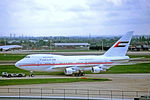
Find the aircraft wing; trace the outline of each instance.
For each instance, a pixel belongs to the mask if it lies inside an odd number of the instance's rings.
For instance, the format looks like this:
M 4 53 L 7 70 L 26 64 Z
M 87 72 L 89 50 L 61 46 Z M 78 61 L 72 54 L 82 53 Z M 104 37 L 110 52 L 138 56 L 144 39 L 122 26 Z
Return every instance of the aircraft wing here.
M 62 66 L 54 66 L 47 69 L 48 70 L 54 69 L 57 70 L 65 70 L 65 68 L 71 68 L 75 70 L 81 69 L 79 70 L 87 71 L 92 70 L 93 67 L 97 67 L 97 66 L 102 68 L 104 70 L 105 68 L 105 70 L 110 68 L 111 67 L 113 66 L 111 65 L 106 65 L 100 64 L 102 65 L 89 65 L 91 66 L 87 65 L 89 66 L 76 65 Z
M 71 68 L 75 70 L 79 70 L 78 69 L 85 71 L 92 70 L 93 67 L 97 67 L 101 68 L 101 70 L 105 71 L 113 66 L 118 65 L 126 65 L 137 64 L 134 62 L 115 62 L 111 64 L 102 64 L 88 65 L 64 65 L 66 66 L 62 65 L 64 66 L 60 65 L 52 66 L 46 70 L 56 69 L 54 70 L 65 70 L 67 68 Z

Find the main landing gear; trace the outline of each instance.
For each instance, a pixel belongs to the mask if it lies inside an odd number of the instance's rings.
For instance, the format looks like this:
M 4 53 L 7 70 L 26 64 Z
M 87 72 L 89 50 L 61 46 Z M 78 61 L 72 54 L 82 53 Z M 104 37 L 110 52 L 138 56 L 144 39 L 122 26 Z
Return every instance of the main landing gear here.
M 81 70 L 77 71 L 77 73 L 74 73 L 74 76 L 84 76 L 86 74 L 82 71 Z

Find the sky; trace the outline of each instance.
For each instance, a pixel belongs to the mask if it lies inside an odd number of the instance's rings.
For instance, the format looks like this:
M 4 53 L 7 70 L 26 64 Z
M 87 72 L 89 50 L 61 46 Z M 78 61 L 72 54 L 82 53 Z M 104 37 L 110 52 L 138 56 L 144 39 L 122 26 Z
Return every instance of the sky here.
M 0 36 L 10 36 L 10 34 L 14 34 L 17 36 L 73 36 L 89 36 L 89 33 L 91 36 L 116 35 L 120 35 L 124 34 L 129 31 L 135 31 L 134 34 L 137 35 L 150 35 L 150 0 L 1 0 L 0 5 Z

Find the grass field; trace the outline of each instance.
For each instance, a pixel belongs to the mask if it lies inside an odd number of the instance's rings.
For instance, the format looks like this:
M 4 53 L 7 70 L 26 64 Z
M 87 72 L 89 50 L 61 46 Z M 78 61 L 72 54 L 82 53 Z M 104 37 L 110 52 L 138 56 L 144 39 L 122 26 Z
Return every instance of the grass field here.
M 5 61 L 3 60 L 8 61 L 17 61 L 25 57 L 27 54 L 0 54 L 0 61 Z M 134 58 L 141 57 L 150 58 L 150 55 L 129 55 L 130 58 Z
M 113 74 L 127 73 L 150 73 L 150 63 L 141 63 L 141 64 L 127 65 L 119 65 L 111 67 L 108 71 L 104 72 L 101 72 L 107 74 L 115 73 Z
M 0 86 L 13 85 L 18 85 L 33 84 L 39 84 L 54 83 L 61 83 L 76 82 L 88 82 L 103 81 L 110 81 L 110 79 L 96 78 L 60 78 L 54 79 L 56 78 L 52 78 L 50 79 L 14 79 L 0 80 Z
M 17 61 L 25 57 L 27 55 L 25 54 L 0 54 L 0 61 L 8 60 L 7 61 L 9 60 L 10 62 L 12 60 L 13 61 Z
M 127 55 L 131 58 L 138 58 L 139 57 L 150 58 L 150 55 Z

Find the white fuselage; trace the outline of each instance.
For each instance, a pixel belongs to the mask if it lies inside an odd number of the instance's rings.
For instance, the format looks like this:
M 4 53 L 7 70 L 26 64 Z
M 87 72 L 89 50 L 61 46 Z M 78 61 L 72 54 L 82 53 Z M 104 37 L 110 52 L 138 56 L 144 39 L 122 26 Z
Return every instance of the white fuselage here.
M 120 57 L 108 57 L 101 55 L 100 57 L 99 55 L 97 56 L 92 55 L 88 56 L 66 56 L 60 55 L 44 54 L 31 54 L 33 55 L 29 55 L 24 58 L 16 63 L 15 66 L 22 69 L 26 70 L 37 71 L 56 71 L 60 69 L 61 68 L 75 67 L 75 66 L 79 67 L 81 66 L 85 66 L 102 65 L 111 65 L 115 63 L 115 62 L 128 60 L 129 58 L 128 56 Z

